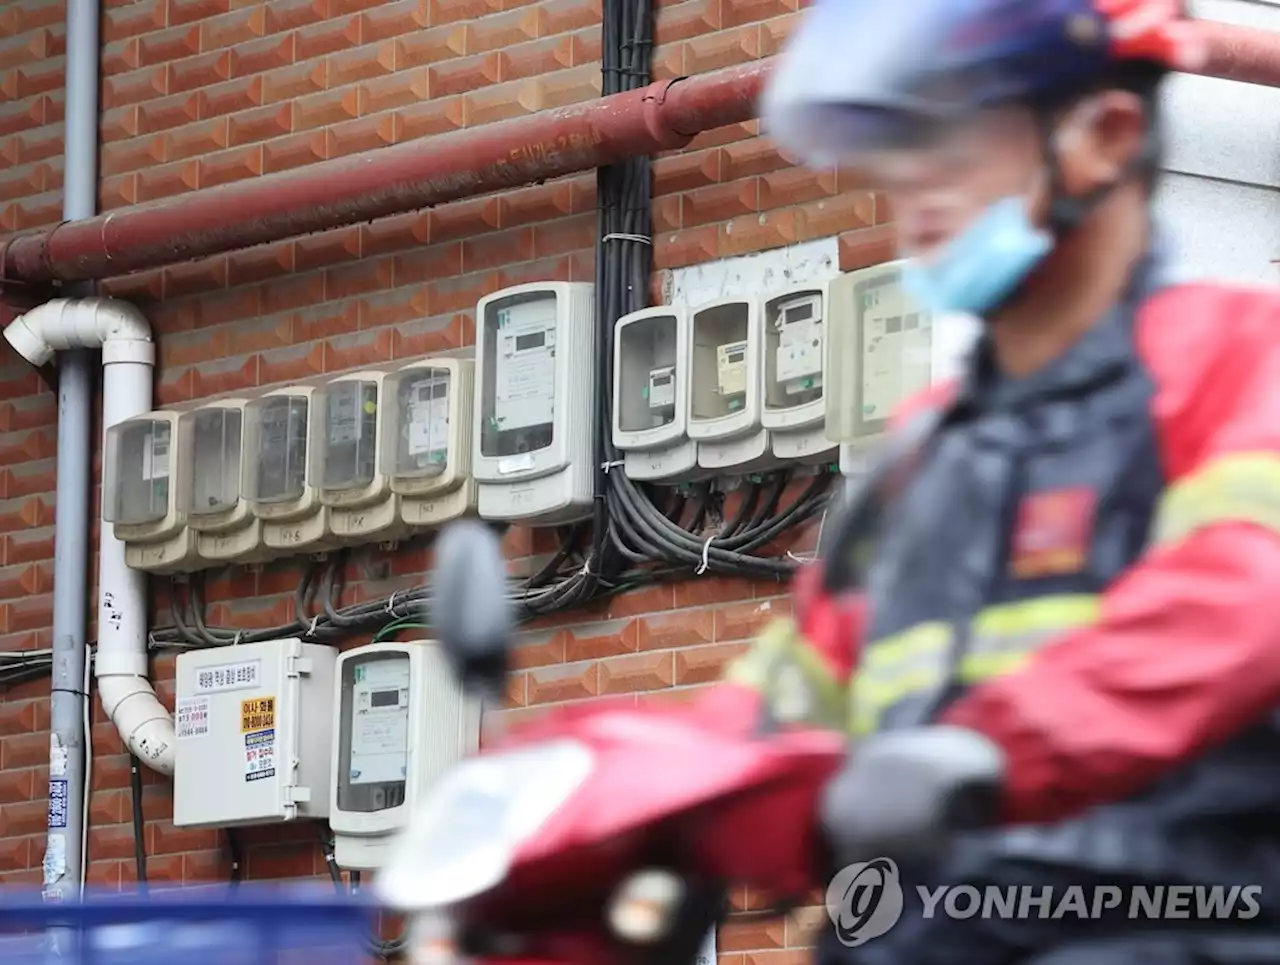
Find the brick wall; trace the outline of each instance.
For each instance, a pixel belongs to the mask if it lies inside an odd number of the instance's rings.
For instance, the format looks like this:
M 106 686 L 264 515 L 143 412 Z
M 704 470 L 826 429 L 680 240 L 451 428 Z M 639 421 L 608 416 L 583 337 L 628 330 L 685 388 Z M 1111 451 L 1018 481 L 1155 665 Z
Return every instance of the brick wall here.
M 105 0 L 100 204 L 107 211 L 589 98 L 599 92 L 600 0 Z M 103 292 L 139 302 L 154 323 L 159 348 L 158 403 L 171 404 L 458 348 L 473 341 L 475 301 L 497 288 L 533 280 L 590 280 L 593 268 L 594 178 L 586 175 L 106 282 Z M 707 577 L 632 593 L 584 612 L 555 616 L 526 630 L 511 694 L 512 713 L 553 702 L 688 687 L 710 681 L 766 617 L 787 607 L 781 586 Z M 656 264 L 664 269 L 836 235 L 846 271 L 889 256 L 885 208 L 867 193 L 848 190 L 838 173 L 792 170 L 749 122 L 701 135 L 687 149 L 656 160 Z M 55 398 L 6 345 L 0 348 L 0 649 L 50 646 Z M 64 44 L 61 0 L 8 0 L 0 6 L 0 226 L 6 231 L 34 228 L 60 219 Z M 0 691 L 0 883 L 37 883 L 44 846 L 48 680 Z M 774 54 L 794 20 L 801 0 L 668 0 L 661 2 L 654 72 L 660 78 L 714 69 Z M 126 888 L 133 877 L 127 756 L 95 702 L 90 851 L 93 882 Z M 174 830 L 168 785 L 149 774 L 145 791 L 146 843 L 152 879 L 185 882 L 226 878 L 229 861 L 221 832 Z M 221 626 L 262 627 L 286 622 L 298 571 L 283 563 L 259 572 L 220 573 L 209 584 L 207 620 Z M 797 963 L 812 910 L 787 924 L 736 922 L 721 935 L 722 964 L 780 965 Z M 246 835 L 248 878 L 323 874 L 311 827 Z M 355 558 L 343 602 L 383 595 L 420 579 L 427 552 L 411 549 Z M 516 559 L 548 552 L 550 535 L 513 530 L 506 545 Z M 159 659 L 155 673 L 161 695 L 171 701 L 172 659 Z M 163 586 L 157 586 L 157 614 L 167 614 Z

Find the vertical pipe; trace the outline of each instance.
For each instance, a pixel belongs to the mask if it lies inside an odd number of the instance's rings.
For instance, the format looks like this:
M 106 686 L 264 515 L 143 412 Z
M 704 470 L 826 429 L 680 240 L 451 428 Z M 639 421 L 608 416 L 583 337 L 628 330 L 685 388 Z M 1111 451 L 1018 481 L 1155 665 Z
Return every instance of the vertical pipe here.
M 44 885 L 46 900 L 61 901 L 77 898 L 83 885 L 85 815 L 85 681 L 87 602 L 90 580 L 88 545 L 90 530 L 92 392 L 95 366 L 90 349 L 74 348 L 59 353 L 56 505 L 55 518 L 49 808 Z M 98 0 L 67 0 L 66 108 L 64 134 L 65 159 L 63 216 L 67 221 L 91 217 L 96 213 L 98 141 L 99 30 L 100 9 Z M 69 953 L 68 944 L 54 939 L 63 954 Z

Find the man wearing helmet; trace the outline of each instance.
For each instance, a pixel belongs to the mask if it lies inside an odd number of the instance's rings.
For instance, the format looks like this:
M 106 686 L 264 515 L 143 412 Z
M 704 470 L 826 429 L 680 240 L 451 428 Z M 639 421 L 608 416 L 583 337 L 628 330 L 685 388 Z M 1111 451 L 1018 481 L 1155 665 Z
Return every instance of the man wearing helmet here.
M 851 950 L 832 942 L 826 951 L 860 963 L 1086 961 L 1238 962 L 1275 958 L 1274 931 L 1280 882 L 1280 556 L 1280 300 L 1272 291 L 1173 282 L 1148 208 L 1159 157 L 1154 111 L 1161 77 L 1202 57 L 1176 0 L 815 0 L 783 56 L 764 96 L 763 123 L 785 151 L 805 163 L 846 165 L 890 201 L 906 261 L 904 284 L 933 311 L 980 316 L 984 333 L 960 382 L 907 406 L 889 440 L 912 440 L 887 496 L 878 546 L 856 593 L 833 578 L 837 557 L 801 575 L 796 624 L 773 627 L 728 675 L 753 695 L 854 733 L 854 752 L 824 799 L 823 818 L 837 866 L 889 855 L 903 865 L 909 911 L 889 934 Z M 1132 922 L 1121 908 L 1115 918 L 952 919 L 911 914 L 912 883 L 992 885 L 1262 885 L 1261 910 L 1249 920 Z

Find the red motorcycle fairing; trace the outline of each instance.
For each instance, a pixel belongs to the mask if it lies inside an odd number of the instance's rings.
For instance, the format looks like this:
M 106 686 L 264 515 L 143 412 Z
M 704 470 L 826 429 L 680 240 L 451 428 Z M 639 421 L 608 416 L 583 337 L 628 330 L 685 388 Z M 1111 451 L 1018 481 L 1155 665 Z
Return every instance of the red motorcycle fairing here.
M 551 740 L 573 739 L 590 748 L 595 758 L 590 775 L 567 802 L 516 853 L 504 882 L 466 905 L 464 918 L 515 932 L 554 927 L 569 942 L 574 918 L 586 930 L 600 922 L 609 895 L 624 876 L 641 868 L 665 866 L 699 881 L 754 885 L 781 899 L 805 895 L 821 882 L 815 813 L 818 794 L 846 755 L 845 738 L 833 732 L 789 729 L 764 735 L 757 732 L 761 711 L 760 697 L 745 688 L 720 683 L 687 704 L 663 698 L 608 700 L 554 709 L 505 736 L 486 754 Z

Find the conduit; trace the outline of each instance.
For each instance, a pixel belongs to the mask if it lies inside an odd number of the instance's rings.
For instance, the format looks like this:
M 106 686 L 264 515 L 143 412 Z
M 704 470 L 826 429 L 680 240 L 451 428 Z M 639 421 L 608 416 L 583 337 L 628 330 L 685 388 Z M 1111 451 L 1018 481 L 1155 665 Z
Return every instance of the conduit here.
M 0 278 L 35 283 L 109 277 L 353 224 L 608 165 L 632 156 L 679 148 L 700 132 L 755 117 L 757 96 L 771 62 L 762 62 L 657 84 L 568 107 L 398 145 L 113 212 L 14 237 L 0 244 Z M 1269 86 L 1280 86 L 1280 33 L 1199 20 L 1211 50 L 1205 75 Z

